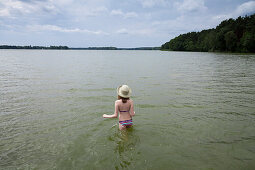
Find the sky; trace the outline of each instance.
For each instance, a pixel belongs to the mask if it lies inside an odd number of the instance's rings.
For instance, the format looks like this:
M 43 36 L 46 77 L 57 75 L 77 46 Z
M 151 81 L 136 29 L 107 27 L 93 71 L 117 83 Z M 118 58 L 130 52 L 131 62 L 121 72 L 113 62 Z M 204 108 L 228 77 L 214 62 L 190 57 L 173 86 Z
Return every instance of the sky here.
M 222 21 L 229 18 L 235 18 L 255 13 L 255 1 L 247 0 L 0 0 L 0 45 L 29 45 L 36 46 L 65 45 L 69 47 L 123 47 L 127 48 L 136 47 L 152 47 L 159 46 L 180 34 L 195 31 L 200 31 L 204 29 L 214 28 Z

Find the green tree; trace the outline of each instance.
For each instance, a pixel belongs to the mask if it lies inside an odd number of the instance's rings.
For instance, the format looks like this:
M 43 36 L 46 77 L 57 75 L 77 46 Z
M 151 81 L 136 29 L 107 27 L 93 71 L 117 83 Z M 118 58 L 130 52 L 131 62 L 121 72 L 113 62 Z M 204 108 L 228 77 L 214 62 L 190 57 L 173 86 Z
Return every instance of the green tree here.
M 255 52 L 255 35 L 250 32 L 245 32 L 242 38 L 241 39 L 242 52 Z
M 215 50 L 218 51 L 225 51 L 226 49 L 225 45 L 226 43 L 225 44 L 224 32 L 222 31 L 218 31 L 220 32 L 216 33 L 216 41 L 214 42 L 216 42 L 215 46 Z
M 234 52 L 236 47 L 237 41 L 237 37 L 233 31 L 231 31 L 227 32 L 224 36 L 224 37 L 226 44 L 226 50 L 229 51 Z

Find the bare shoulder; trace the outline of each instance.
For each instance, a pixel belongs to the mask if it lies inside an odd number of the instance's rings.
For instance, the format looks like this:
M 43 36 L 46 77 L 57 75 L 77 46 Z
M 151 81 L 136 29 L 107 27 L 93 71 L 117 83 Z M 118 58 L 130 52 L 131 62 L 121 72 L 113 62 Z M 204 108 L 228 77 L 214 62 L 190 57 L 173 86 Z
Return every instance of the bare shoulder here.
M 117 100 L 116 99 L 115 104 L 119 105 L 121 102 L 121 100 Z
M 129 101 L 132 105 L 133 104 L 133 100 L 131 99 L 129 99 Z

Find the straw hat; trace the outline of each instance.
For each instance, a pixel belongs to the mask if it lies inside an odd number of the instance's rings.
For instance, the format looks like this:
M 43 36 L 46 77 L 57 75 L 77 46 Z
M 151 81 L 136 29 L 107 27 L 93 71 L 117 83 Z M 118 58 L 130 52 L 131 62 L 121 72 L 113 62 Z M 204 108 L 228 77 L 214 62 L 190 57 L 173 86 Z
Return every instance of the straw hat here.
M 117 90 L 117 94 L 122 97 L 125 98 L 129 98 L 131 96 L 131 92 L 132 92 L 130 87 L 129 87 L 126 85 L 122 85 L 118 87 Z

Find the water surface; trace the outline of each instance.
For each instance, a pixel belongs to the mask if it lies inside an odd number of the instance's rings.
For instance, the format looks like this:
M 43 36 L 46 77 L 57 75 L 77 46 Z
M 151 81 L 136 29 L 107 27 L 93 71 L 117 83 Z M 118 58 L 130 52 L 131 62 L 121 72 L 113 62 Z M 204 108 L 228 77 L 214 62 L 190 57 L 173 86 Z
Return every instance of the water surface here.
M 0 169 L 136 169 L 255 169 L 255 164 L 255 55 L 241 55 L 209 53 L 171 52 L 153 51 L 102 51 L 14 50 L 0 50 L 0 94 L 1 98 L 0 109 Z M 116 97 L 116 87 L 122 84 L 127 84 L 132 88 L 136 114 L 134 118 L 134 127 L 128 131 L 122 133 L 118 130 L 117 119 L 102 119 L 103 114 L 112 114 Z

